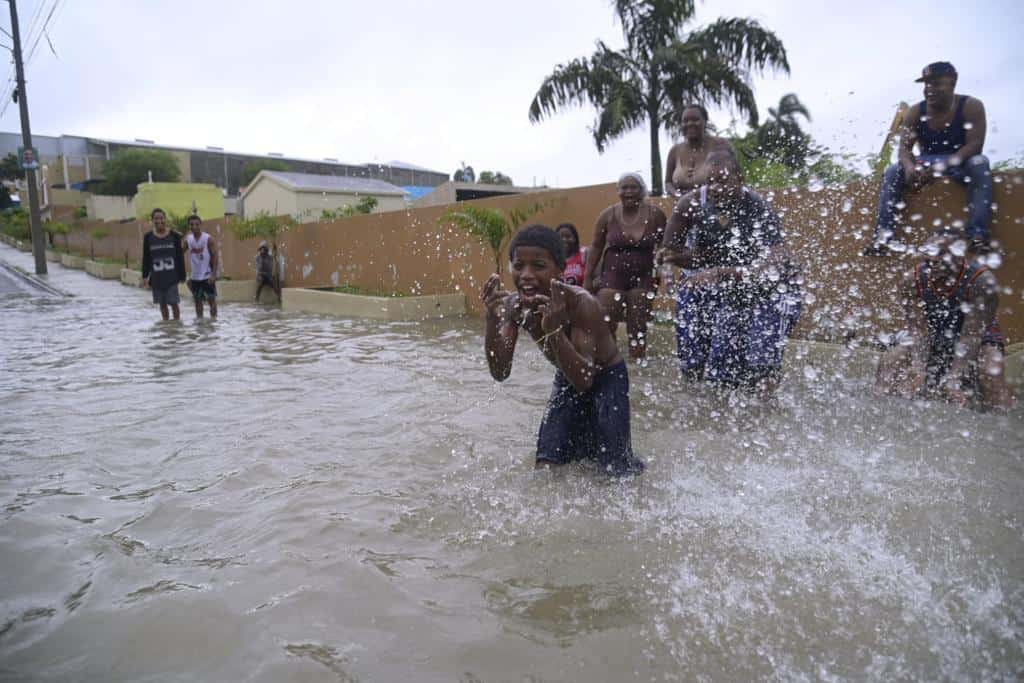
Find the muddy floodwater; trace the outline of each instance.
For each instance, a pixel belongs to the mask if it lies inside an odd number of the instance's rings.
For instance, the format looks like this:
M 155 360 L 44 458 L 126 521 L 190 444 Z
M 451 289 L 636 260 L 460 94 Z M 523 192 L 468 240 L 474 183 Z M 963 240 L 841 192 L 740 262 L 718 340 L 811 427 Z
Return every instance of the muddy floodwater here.
M 616 482 L 577 466 L 553 473 L 531 469 L 536 434 L 553 373 L 536 348 L 519 348 L 510 381 L 497 385 L 485 370 L 480 322 L 472 319 L 397 324 L 297 315 L 247 304 L 224 304 L 218 321 L 197 322 L 187 305 L 181 323 L 160 323 L 147 294 L 51 264 L 50 282 L 76 297 L 0 294 L 0 679 L 16 681 L 409 681 L 1020 680 L 1024 673 L 1024 420 L 1021 409 L 1002 417 L 876 397 L 864 376 L 845 377 L 843 363 L 788 372 L 776 407 L 698 392 L 676 380 L 668 331 L 659 327 L 650 368 L 631 368 L 634 447 L 649 467 L 640 478 Z M 0 258 L 31 269 L 31 257 L 0 245 Z

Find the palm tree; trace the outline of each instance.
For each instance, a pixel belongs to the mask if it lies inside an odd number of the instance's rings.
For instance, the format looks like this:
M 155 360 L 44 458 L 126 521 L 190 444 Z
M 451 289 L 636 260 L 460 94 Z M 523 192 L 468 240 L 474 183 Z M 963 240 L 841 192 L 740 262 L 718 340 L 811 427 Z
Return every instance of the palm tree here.
M 761 152 L 777 159 L 791 168 L 797 169 L 802 167 L 810 150 L 811 141 L 809 135 L 804 132 L 797 117 L 801 116 L 807 121 L 811 120 L 810 112 L 794 93 L 788 93 L 781 98 L 777 108 L 769 108 L 769 118 L 757 129 L 757 141 Z
M 589 103 L 599 110 L 591 132 L 600 153 L 610 141 L 647 122 L 650 136 L 652 194 L 661 194 L 662 184 L 659 134 L 663 124 L 672 129 L 677 128 L 682 107 L 691 102 L 733 106 L 748 118 L 752 127 L 757 125 L 758 112 L 750 82 L 751 76 L 771 69 L 789 73 L 787 55 L 781 39 L 752 19 L 722 18 L 702 28 L 684 33 L 683 28 L 694 16 L 696 0 L 614 0 L 615 11 L 621 23 L 626 46 L 617 52 L 598 40 L 596 51 L 589 57 L 578 58 L 558 66 L 543 82 L 530 105 L 529 118 L 534 123 L 564 107 Z

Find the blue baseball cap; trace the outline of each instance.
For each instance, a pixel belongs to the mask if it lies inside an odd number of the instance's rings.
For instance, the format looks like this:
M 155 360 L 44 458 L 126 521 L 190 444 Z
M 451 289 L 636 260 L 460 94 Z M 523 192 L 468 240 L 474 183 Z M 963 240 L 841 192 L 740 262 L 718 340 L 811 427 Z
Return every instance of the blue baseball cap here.
M 944 76 L 958 76 L 957 72 L 955 68 L 951 63 L 942 61 L 943 62 L 934 62 L 923 68 L 921 77 L 915 80 L 915 82 L 923 82 Z

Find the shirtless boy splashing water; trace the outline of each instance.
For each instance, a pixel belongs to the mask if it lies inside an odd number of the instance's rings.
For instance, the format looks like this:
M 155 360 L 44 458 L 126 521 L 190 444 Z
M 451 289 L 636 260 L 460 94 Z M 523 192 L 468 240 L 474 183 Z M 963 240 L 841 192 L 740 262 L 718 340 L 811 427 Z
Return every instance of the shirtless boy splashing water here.
M 504 290 L 498 273 L 491 276 L 485 284 L 481 295 L 486 308 L 485 352 L 492 377 L 501 382 L 509 376 L 520 327 L 529 334 L 556 368 L 554 385 L 539 432 L 536 459 L 537 467 L 565 464 L 577 460 L 593 460 L 607 472 L 616 476 L 641 473 L 644 464 L 633 455 L 631 443 L 628 371 L 596 298 L 582 288 L 560 282 L 565 261 L 562 242 L 557 233 L 544 225 L 533 225 L 520 230 L 509 245 L 515 293 Z

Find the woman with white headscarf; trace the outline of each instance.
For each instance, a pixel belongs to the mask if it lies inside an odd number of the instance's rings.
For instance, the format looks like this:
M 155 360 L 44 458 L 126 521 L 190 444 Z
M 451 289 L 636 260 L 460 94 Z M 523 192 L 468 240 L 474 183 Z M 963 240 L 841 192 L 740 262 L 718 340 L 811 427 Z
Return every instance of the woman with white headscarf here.
M 661 209 L 647 201 L 647 189 L 643 177 L 637 173 L 630 172 L 622 175 L 617 183 L 620 202 L 604 210 L 597 219 L 593 243 L 588 255 L 583 287 L 596 294 L 605 312 L 614 335 L 620 321 L 626 321 L 629 340 L 630 357 L 643 363 L 646 359 L 647 331 L 654 291 L 656 287 L 654 254 L 662 239 L 667 220 Z

